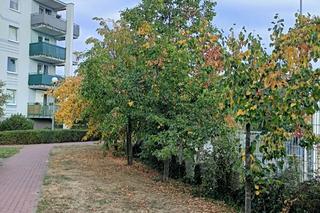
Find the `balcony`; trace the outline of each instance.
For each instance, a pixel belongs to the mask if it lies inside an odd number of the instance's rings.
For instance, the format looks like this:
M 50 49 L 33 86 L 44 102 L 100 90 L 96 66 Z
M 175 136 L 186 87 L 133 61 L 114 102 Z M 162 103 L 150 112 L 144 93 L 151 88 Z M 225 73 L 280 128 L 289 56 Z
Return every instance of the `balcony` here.
M 31 43 L 30 46 L 29 52 L 30 58 L 47 63 L 58 65 L 60 64 L 60 65 L 64 63 L 66 59 L 66 49 L 62 47 L 55 45 L 43 42 L 38 42 L 40 43 Z
M 40 4 L 52 9 L 56 11 L 61 11 L 66 9 L 66 3 L 62 2 L 64 1 L 58 0 L 34 0 Z
M 55 76 L 58 80 L 62 80 L 64 78 L 58 75 L 39 74 L 31 74 L 33 73 L 29 74 L 29 78 L 28 82 L 29 86 L 30 89 L 43 90 L 47 90 L 51 88 L 52 88 L 53 85 L 52 80 Z
M 64 20 L 55 16 L 46 14 L 32 14 L 31 17 L 31 23 L 32 29 L 38 32 L 50 35 L 54 37 L 58 40 L 65 40 L 65 36 L 67 31 L 67 22 Z M 74 27 L 73 38 L 76 39 L 79 37 L 80 33 L 80 26 L 75 24 Z
M 53 115 L 56 108 L 56 106 L 52 105 L 42 105 L 38 103 L 29 103 L 28 106 L 28 118 L 37 119 L 48 119 L 52 118 Z

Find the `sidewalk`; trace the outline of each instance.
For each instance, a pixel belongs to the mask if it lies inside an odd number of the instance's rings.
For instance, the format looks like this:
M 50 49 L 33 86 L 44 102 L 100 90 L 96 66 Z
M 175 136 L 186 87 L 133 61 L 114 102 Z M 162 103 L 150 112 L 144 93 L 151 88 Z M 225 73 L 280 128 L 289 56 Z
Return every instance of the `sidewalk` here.
M 46 172 L 50 150 L 55 146 L 68 145 L 75 145 L 75 143 L 69 143 L 67 144 L 52 144 L 30 145 L 23 147 L 18 154 L 4 161 L 0 167 L 0 213 L 31 213 L 35 211 L 44 176 Z M 91 143 L 80 143 L 83 144 L 93 144 Z

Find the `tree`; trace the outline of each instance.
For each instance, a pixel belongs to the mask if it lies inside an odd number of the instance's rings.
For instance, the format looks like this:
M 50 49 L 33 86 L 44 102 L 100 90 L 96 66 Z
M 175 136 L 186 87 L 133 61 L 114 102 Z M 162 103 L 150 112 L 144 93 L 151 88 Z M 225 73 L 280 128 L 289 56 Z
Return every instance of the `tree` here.
M 319 31 L 319 18 L 314 18 L 302 16 L 297 17 L 296 25 L 287 33 L 283 32 L 283 21 L 276 16 L 277 21 L 272 30 L 272 53 L 268 54 L 261 44 L 261 38 L 250 33 L 246 34 L 245 30 L 237 36 L 233 33 L 225 40 L 226 46 L 224 70 L 221 74 L 222 82 L 225 86 L 222 95 L 226 100 L 221 104 L 230 112 L 229 124 L 239 123 L 246 133 L 245 150 L 245 212 L 251 212 L 252 189 L 254 188 L 254 181 L 258 179 L 260 174 L 266 172 L 259 163 L 258 159 L 254 159 L 253 153 L 256 141 L 251 141 L 251 129 L 262 131 L 260 138 L 262 145 L 260 150 L 263 154 L 263 161 L 269 163 L 271 171 L 276 172 L 276 166 L 272 160 L 285 157 L 285 142 L 294 136 L 301 138 L 301 145 L 305 147 L 311 147 L 317 139 L 313 133 L 309 118 L 318 110 L 319 92 L 319 69 L 313 68 L 311 61 L 319 59 L 319 46 L 317 42 Z M 255 194 L 259 195 L 259 185 Z
M 213 71 L 221 69 L 221 48 L 218 42 L 219 32 L 212 25 L 215 4 L 210 1 L 193 1 L 183 0 L 157 1 L 145 0 L 138 6 L 123 12 L 121 17 L 129 26 L 134 38 L 136 48 L 134 48 L 132 54 L 136 56 L 136 61 L 138 69 L 141 74 L 140 84 L 144 89 L 144 94 L 145 120 L 148 124 L 142 133 L 144 141 L 144 147 L 160 160 L 164 162 L 163 179 L 168 180 L 169 166 L 171 157 L 181 155 L 186 159 L 193 161 L 194 155 L 211 137 L 219 126 L 214 111 L 216 103 L 212 98 L 214 93 L 210 93 L 217 78 Z
M 58 108 L 55 115 L 55 119 L 59 122 L 64 124 L 70 128 L 75 124 L 79 122 L 83 119 L 83 114 L 85 110 L 88 105 L 87 101 L 83 99 L 80 93 L 80 89 L 82 80 L 82 76 L 77 76 L 73 77 L 69 77 L 64 80 L 57 88 L 52 91 L 52 93 L 55 98 L 57 102 Z
M 5 85 L 1 80 L 0 82 L 0 116 L 1 118 L 4 114 L 3 106 L 4 106 L 6 102 L 9 97 L 7 94 L 6 95 L 3 88 Z
M 132 54 L 133 42 L 130 30 L 127 27 L 121 20 L 117 22 L 95 18 L 100 24 L 98 32 L 102 38 L 101 40 L 93 38 L 88 39 L 87 43 L 92 45 L 92 48 L 83 55 L 85 60 L 80 66 L 79 73 L 83 78 L 81 89 L 81 94 L 88 102 L 87 113 L 93 123 L 94 121 L 97 131 L 101 132 L 102 136 L 105 141 L 105 146 L 116 145 L 117 147 L 120 142 L 126 138 L 127 147 L 128 165 L 132 165 L 133 161 L 132 148 L 132 136 L 136 133 L 135 128 L 140 119 L 139 114 L 139 110 L 142 103 L 141 99 L 144 93 L 140 90 L 139 77 L 139 73 L 136 67 L 136 56 Z
M 211 24 L 214 15 L 213 8 L 215 4 L 210 1 L 155 1 L 145 0 L 139 6 L 123 12 L 120 21 L 116 22 L 96 18 L 100 23 L 100 28 L 98 29 L 101 39 L 90 38 L 87 42 L 92 45 L 91 49 L 84 54 L 85 61 L 80 65 L 79 73 L 83 78 L 81 86 L 81 94 L 89 104 L 86 111 L 87 115 L 95 122 L 97 128 L 102 134 L 107 144 L 117 144 L 126 138 L 128 157 L 128 164 L 132 164 L 131 143 L 132 139 L 144 141 L 144 149 L 150 149 L 149 151 L 159 159 L 164 161 L 164 179 L 168 178 L 169 161 L 172 156 L 182 155 L 186 158 L 193 160 L 193 156 L 219 127 L 215 122 L 223 120 L 216 112 L 218 102 L 214 98 L 213 86 L 217 80 L 214 70 L 222 69 L 221 47 L 218 42 L 220 34 Z

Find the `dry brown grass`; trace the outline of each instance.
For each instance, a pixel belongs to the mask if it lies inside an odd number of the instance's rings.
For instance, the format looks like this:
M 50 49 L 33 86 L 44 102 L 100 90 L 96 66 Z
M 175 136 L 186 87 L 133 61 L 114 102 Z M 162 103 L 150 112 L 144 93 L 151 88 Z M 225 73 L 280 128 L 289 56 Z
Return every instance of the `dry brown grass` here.
M 109 155 L 103 159 L 101 149 L 97 146 L 71 146 L 69 147 L 58 147 L 53 150 L 50 159 L 48 174 L 44 181 L 41 197 L 38 208 L 38 213 L 51 212 L 81 213 L 96 212 L 232 212 L 231 209 L 220 203 L 215 203 L 192 197 L 190 193 L 190 189 L 174 181 L 167 183 L 154 180 L 159 175 L 155 172 L 138 163 L 131 167 L 126 166 L 126 161 L 121 158 L 115 158 Z

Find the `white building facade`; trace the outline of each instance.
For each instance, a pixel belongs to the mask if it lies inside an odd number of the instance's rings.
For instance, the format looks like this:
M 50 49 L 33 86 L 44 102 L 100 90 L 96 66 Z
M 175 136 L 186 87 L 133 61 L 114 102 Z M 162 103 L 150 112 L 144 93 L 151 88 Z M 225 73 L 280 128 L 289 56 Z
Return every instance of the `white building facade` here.
M 52 88 L 54 80 L 63 78 L 72 74 L 73 60 L 73 39 L 78 39 L 80 30 L 78 25 L 74 24 L 74 5 L 71 3 L 67 4 L 59 0 L 0 0 L 0 78 L 5 84 L 6 93 L 11 95 L 5 107 L 5 117 L 9 117 L 14 114 L 22 114 L 35 121 L 36 128 L 49 127 L 51 122 L 54 109 L 54 99 L 47 94 L 49 89 Z M 64 67 L 64 75 L 57 75 L 57 69 L 60 65 Z M 62 46 L 60 41 L 65 41 L 65 47 Z

